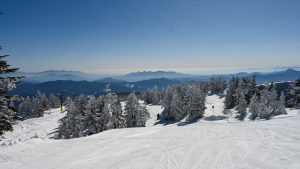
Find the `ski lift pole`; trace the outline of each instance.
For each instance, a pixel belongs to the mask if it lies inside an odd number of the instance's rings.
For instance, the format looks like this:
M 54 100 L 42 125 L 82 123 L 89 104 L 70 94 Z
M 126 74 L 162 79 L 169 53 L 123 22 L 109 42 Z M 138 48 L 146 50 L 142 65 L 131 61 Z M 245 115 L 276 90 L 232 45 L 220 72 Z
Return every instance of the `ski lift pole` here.
M 63 94 L 60 94 L 60 104 L 61 112 L 63 112 Z
M 62 113 L 63 111 L 63 94 L 65 90 L 63 90 L 63 91 L 56 94 L 59 96 L 60 104 L 60 109 Z

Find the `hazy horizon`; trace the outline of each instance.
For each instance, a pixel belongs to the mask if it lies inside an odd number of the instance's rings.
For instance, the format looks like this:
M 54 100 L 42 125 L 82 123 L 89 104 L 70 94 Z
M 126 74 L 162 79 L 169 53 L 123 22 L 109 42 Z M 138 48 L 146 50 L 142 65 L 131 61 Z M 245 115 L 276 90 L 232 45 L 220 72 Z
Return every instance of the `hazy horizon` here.
M 69 71 L 85 73 L 99 75 L 108 76 L 106 77 L 113 76 L 125 75 L 127 74 L 141 72 L 158 72 L 156 71 L 172 72 L 181 73 L 189 75 L 211 75 L 226 74 L 245 73 L 252 73 L 256 72 L 265 73 L 269 73 L 279 71 L 284 71 L 288 69 L 293 69 L 299 71 L 300 71 L 300 66 L 282 66 L 284 67 L 280 67 L 260 68 L 246 68 L 240 69 L 234 68 L 225 70 L 224 68 L 223 70 L 217 69 L 208 69 L 200 71 L 181 71 L 177 69 L 176 70 L 168 69 L 143 69 L 134 71 L 130 71 L 121 73 L 102 73 L 92 72 L 77 70 L 57 69 L 53 69 L 37 71 L 25 71 L 19 70 L 19 72 L 30 73 L 36 73 L 48 71 Z

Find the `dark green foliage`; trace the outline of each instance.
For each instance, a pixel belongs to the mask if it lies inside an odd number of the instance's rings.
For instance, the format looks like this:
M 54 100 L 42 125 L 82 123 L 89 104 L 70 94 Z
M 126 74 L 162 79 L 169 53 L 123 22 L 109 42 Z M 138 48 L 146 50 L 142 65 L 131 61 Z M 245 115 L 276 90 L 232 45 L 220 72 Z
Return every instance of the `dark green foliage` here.
M 217 78 L 211 78 L 209 84 L 209 90 L 210 90 L 212 94 L 217 93 L 223 93 L 226 88 L 226 81 L 223 79 L 219 77 Z
M 292 83 L 292 84 L 290 88 L 289 95 L 290 93 L 290 98 L 288 102 L 292 107 L 299 107 L 300 105 L 300 78 L 296 80 Z
M 14 123 L 14 118 L 15 112 L 14 108 L 10 106 L 10 102 L 14 99 L 14 95 L 10 95 L 10 91 L 15 88 L 15 85 L 24 77 L 19 77 L 11 76 L 10 74 L 15 72 L 19 69 L 17 68 L 11 68 L 10 66 L 5 59 L 8 55 L 0 55 L 0 135 L 4 133 L 4 131 L 10 131 L 14 128 L 12 128 L 12 124 Z M 1 51 L 1 46 L 0 49 Z

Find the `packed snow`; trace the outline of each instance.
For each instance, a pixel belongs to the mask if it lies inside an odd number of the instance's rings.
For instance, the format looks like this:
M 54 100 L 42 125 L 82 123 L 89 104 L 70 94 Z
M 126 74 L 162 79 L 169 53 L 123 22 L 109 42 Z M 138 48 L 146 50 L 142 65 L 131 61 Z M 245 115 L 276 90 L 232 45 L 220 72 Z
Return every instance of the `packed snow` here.
M 234 120 L 233 113 L 223 114 L 223 99 L 215 95 L 207 96 L 205 118 L 197 122 L 191 123 L 158 123 L 156 115 L 162 111 L 161 106 L 147 105 L 151 117 L 147 122 L 145 128 L 127 128 L 110 130 L 87 137 L 66 140 L 58 139 L 53 139 L 58 124 L 58 120 L 64 116 L 57 108 L 46 112 L 44 117 L 31 119 L 19 122 L 14 128 L 14 132 L 6 132 L 0 142 L 0 169 L 54 169 L 58 168 L 67 169 L 81 168 L 90 169 L 139 169 L 143 168 L 168 169 L 228 168 L 265 169 L 295 169 L 300 168 L 300 110 L 288 109 L 288 114 L 277 116 L 270 120 L 247 121 L 242 122 Z

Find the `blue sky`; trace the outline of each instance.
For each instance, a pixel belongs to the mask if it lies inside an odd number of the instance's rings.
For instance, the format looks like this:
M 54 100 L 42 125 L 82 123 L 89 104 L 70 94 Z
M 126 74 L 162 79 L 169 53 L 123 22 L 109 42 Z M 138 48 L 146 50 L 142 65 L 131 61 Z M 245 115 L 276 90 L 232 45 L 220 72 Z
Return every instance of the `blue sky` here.
M 37 0 L 0 0 L 0 10 L 6 14 L 0 16 L 0 42 L 5 52 L 11 55 L 7 60 L 14 66 L 20 67 L 22 71 L 39 71 L 53 69 L 75 70 L 105 74 L 120 74 L 133 71 L 148 70 L 169 70 L 190 73 L 197 73 L 220 72 L 237 69 L 260 68 L 300 65 L 300 1 L 295 0 L 183 0 Z

